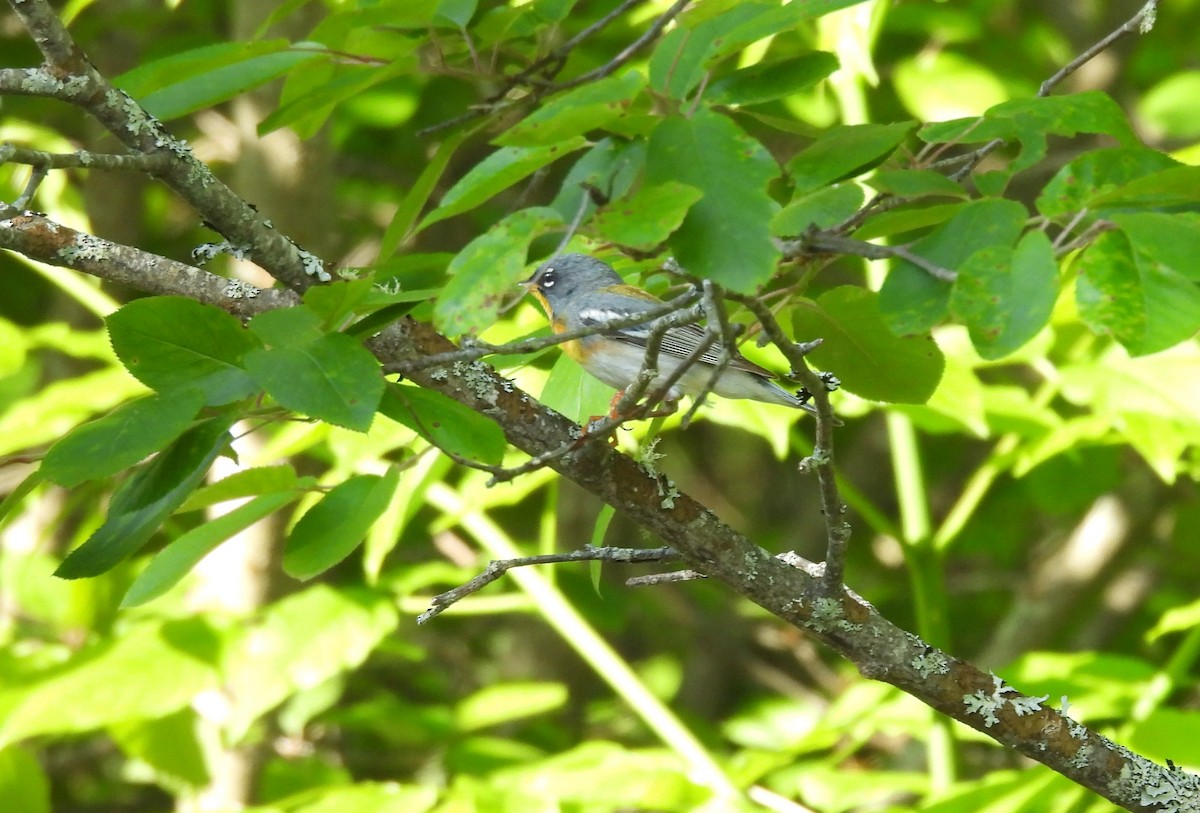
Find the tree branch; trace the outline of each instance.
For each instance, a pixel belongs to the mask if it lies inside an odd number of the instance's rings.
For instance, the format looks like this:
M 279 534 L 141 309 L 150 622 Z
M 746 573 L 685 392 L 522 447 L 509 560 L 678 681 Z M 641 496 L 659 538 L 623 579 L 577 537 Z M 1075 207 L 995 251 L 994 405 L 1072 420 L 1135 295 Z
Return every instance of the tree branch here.
M 589 561 L 600 561 L 632 564 L 637 563 L 671 561 L 677 559 L 679 555 L 673 548 L 665 547 L 650 549 L 632 548 L 596 547 L 589 546 L 582 549 L 565 553 L 535 555 L 503 560 L 491 560 L 484 571 L 464 584 L 433 597 L 427 610 L 417 617 L 417 624 L 423 624 L 440 614 L 454 604 L 502 577 L 509 570 L 516 567 Z

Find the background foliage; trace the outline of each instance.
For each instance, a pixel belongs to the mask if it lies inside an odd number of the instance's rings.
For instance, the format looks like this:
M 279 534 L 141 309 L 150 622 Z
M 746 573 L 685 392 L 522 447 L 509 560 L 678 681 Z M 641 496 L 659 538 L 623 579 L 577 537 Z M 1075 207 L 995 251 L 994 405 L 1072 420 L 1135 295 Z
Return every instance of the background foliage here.
M 710 583 L 627 591 L 623 571 L 520 571 L 423 628 L 413 621 L 433 593 L 471 577 L 484 559 L 599 543 L 649 547 L 657 543 L 544 469 L 498 486 L 433 449 L 488 463 L 520 462 L 491 423 L 426 389 L 384 381 L 360 341 L 402 313 L 497 343 L 545 329 L 529 302 L 507 311 L 514 286 L 584 212 L 573 246 L 612 260 L 627 277 L 665 294 L 664 256 L 738 293 L 760 292 L 797 338 L 825 338 L 812 363 L 840 375 L 838 469 L 854 527 L 847 581 L 891 619 L 1035 695 L 1069 697 L 1074 716 L 1153 758 L 1200 768 L 1193 666 L 1200 644 L 1195 597 L 1200 294 L 1197 144 L 1196 2 L 1166 3 L 1151 34 L 1124 39 L 1040 100 L 1039 84 L 1136 10 L 1137 3 L 700 2 L 632 60 L 587 83 L 669 7 L 640 3 L 564 54 L 556 90 L 506 80 L 618 7 L 614 2 L 152 3 L 68 4 L 72 32 L 94 62 L 303 247 L 357 273 L 248 323 L 183 298 L 146 298 L 8 253 L 0 256 L 0 481 L 6 494 L 0 569 L 0 796 L 23 810 L 521 810 L 722 809 L 711 795 L 728 781 L 776 809 L 1102 810 L 1110 805 L 854 671 L 767 615 Z M 641 425 L 620 439 L 767 549 L 824 556 L 815 484 L 795 469 L 810 446 L 808 426 L 780 408 L 719 402 L 683 433 L 669 420 L 648 452 Z M 214 237 L 172 193 L 136 173 L 51 172 L 32 206 L 73 227 L 182 260 Z M 0 139 L 54 152 L 115 147 L 76 111 L 34 98 L 4 97 Z M 901 245 L 957 278 L 951 283 L 904 259 L 866 260 L 842 250 L 781 264 L 780 239 L 845 222 L 878 190 L 906 200 L 858 221 L 853 237 Z M 553 352 L 492 359 L 522 387 L 575 419 L 600 412 L 609 395 Z M 4 67 L 38 65 L 42 59 L 10 14 L 0 26 Z M 995 138 L 1008 141 L 961 184 L 936 162 Z M 17 198 L 29 169 L 0 165 L 5 200 Z M 226 251 L 207 267 L 269 284 Z M 748 342 L 747 353 L 782 370 L 783 360 Z M 232 430 L 237 462 L 220 453 Z M 459 119 L 487 99 L 488 114 Z

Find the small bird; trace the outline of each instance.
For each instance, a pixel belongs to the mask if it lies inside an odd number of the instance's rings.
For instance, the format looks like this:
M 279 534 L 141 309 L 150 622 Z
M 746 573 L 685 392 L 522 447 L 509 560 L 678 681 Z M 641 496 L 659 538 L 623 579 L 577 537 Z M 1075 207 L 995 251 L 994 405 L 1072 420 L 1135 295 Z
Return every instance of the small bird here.
M 553 257 L 521 284 L 539 300 L 556 333 L 602 324 L 613 320 L 654 309 L 664 302 L 641 288 L 626 284 L 610 265 L 592 257 L 574 253 Z M 564 351 L 590 374 L 620 392 L 632 384 L 643 366 L 647 344 L 657 319 L 642 324 L 614 329 L 562 343 Z M 816 412 L 812 404 L 777 385 L 771 372 L 757 365 L 735 352 L 711 389 L 724 398 L 749 399 Z M 670 328 L 663 334 L 657 364 L 659 374 L 648 389 L 652 391 L 671 375 L 704 339 L 705 330 L 694 323 Z M 704 390 L 719 359 L 719 347 L 710 346 L 672 387 L 665 400 L 672 403 L 684 395 L 695 396 Z

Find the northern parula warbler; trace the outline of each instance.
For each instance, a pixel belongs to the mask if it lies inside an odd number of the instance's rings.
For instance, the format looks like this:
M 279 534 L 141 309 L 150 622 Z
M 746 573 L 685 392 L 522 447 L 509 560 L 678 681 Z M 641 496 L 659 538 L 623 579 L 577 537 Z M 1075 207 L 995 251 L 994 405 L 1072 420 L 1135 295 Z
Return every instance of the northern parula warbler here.
M 664 303 L 647 291 L 625 283 L 610 265 L 584 254 L 567 254 L 552 258 L 521 284 L 537 298 L 545 310 L 556 333 L 592 326 L 653 309 Z M 651 322 L 610 330 L 563 343 L 563 350 L 595 378 L 620 391 L 631 385 L 642 368 L 647 343 L 655 322 Z M 815 415 L 815 407 L 773 382 L 773 374 L 735 352 L 711 389 L 721 397 L 754 400 L 802 409 Z M 694 323 L 667 329 L 662 338 L 657 365 L 659 375 L 650 386 L 651 392 L 677 368 L 704 339 L 705 330 Z M 666 400 L 675 401 L 684 395 L 695 396 L 706 387 L 719 357 L 719 348 L 711 345 L 671 388 Z

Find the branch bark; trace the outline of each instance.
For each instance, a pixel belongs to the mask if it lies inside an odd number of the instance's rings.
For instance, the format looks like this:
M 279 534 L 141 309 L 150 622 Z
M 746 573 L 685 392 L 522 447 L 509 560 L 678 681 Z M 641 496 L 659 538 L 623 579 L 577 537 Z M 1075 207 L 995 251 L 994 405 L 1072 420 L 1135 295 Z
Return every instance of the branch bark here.
M 458 349 L 429 325 L 406 318 L 385 328 L 366 344 L 384 365 L 406 366 L 414 383 L 442 393 L 497 422 L 512 445 L 534 457 L 570 445 L 546 465 L 587 489 L 674 549 L 686 564 L 818 639 L 855 665 L 865 677 L 886 682 L 1129 810 L 1200 809 L 1200 781 L 1193 775 L 1158 766 L 1045 705 L 1047 699 L 1025 696 L 996 677 L 929 645 L 881 616 L 873 606 L 837 582 L 831 584 L 823 566 L 795 557 L 782 562 L 724 523 L 699 502 L 598 439 L 578 441 L 580 428 L 563 416 L 544 407 L 480 361 L 461 360 L 424 370 L 413 361 Z M 173 156 L 166 167 L 154 173 L 232 241 L 252 246 L 256 260 L 298 292 L 312 284 L 312 262 L 295 243 L 278 233 L 131 100 L 108 84 L 75 46 L 47 4 L 38 0 L 9 0 L 48 60 L 41 77 L 53 76 L 57 90 L 49 94 L 86 108 L 135 153 Z M 26 213 L 0 220 L 0 247 L 154 293 L 188 296 L 244 316 L 297 303 L 296 292 L 230 292 L 230 281 L 179 262 L 75 232 L 36 214 Z M 819 409 L 828 412 L 818 382 L 812 382 Z

